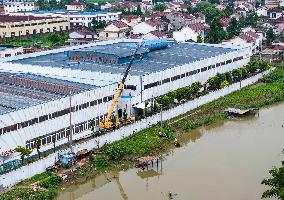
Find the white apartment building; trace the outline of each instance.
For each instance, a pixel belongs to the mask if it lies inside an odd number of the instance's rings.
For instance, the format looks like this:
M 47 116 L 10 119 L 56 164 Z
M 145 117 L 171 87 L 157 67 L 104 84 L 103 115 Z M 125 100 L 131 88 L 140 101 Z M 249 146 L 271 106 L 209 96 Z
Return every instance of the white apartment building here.
M 12 13 L 19 12 L 32 11 L 36 9 L 35 4 L 34 2 L 27 0 L 5 0 L 1 3 L 4 5 L 4 9 L 5 13 Z
M 44 10 L 37 10 L 35 11 L 23 13 L 25 15 L 41 16 L 56 17 L 64 17 L 69 19 L 71 27 L 78 26 L 83 26 L 90 27 L 91 23 L 94 18 L 98 21 L 104 21 L 107 23 L 112 21 L 116 21 L 120 19 L 122 13 L 121 12 L 101 11 L 91 12 L 77 11 L 57 10 L 52 10 L 48 11 Z
M 92 20 L 95 19 L 98 21 L 104 21 L 108 23 L 109 22 L 119 20 L 121 15 L 121 12 L 116 12 L 102 11 L 99 11 L 95 12 L 73 12 L 68 14 L 70 21 L 71 27 L 74 26 L 83 26 L 90 27 L 91 25 Z

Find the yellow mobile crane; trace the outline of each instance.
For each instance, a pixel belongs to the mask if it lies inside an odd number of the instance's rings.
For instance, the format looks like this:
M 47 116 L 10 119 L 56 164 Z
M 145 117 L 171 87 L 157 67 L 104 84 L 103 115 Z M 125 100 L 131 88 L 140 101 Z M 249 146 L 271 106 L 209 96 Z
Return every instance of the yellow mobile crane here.
M 127 67 L 123 77 L 121 81 L 118 86 L 117 90 L 114 96 L 111 106 L 109 107 L 107 115 L 105 119 L 101 121 L 100 122 L 99 127 L 103 129 L 110 129 L 113 127 L 113 123 L 111 119 L 113 111 L 117 105 L 119 98 L 123 90 L 124 86 L 124 84 L 128 75 L 135 58 L 135 56 L 138 50 L 142 45 L 144 43 L 139 43 L 141 44 L 138 44 L 132 55 L 132 57 Z M 118 117 L 116 114 L 116 127 L 118 127 Z

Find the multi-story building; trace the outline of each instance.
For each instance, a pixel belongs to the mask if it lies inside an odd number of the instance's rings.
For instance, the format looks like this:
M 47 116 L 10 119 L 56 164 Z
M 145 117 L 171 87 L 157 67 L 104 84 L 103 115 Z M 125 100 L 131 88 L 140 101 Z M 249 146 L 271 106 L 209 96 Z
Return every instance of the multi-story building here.
M 0 38 L 2 39 L 14 37 L 26 37 L 31 35 L 48 33 L 60 31 L 65 31 L 70 29 L 70 22 L 66 19 L 68 18 L 56 17 L 46 17 L 24 16 L 4 15 L 0 15 Z
M 33 1 L 27 0 L 2 0 L 2 2 L 0 2 L 4 7 L 5 14 L 6 13 L 12 13 L 19 12 L 32 11 L 36 9 L 35 3 Z
M 74 26 L 80 26 L 91 27 L 92 20 L 95 19 L 98 21 L 104 21 L 108 23 L 109 22 L 119 20 L 121 15 L 121 12 L 117 12 L 101 11 L 97 11 L 95 12 L 73 12 L 68 14 L 70 21 L 71 27 Z
M 25 15 L 41 16 L 58 17 L 63 17 L 67 18 L 70 22 L 71 27 L 80 26 L 90 27 L 93 19 L 95 19 L 98 21 L 105 21 L 106 23 L 119 20 L 122 13 L 121 12 L 101 11 L 90 12 L 78 11 L 57 10 L 52 10 L 48 11 L 44 10 L 38 10 L 36 11 L 30 12 L 26 12 Z

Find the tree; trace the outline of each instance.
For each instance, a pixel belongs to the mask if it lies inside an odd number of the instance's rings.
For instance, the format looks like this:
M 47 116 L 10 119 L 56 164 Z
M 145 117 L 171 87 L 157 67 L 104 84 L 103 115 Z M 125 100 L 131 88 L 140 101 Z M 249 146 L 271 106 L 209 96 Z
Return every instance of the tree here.
M 218 18 L 223 17 L 225 16 L 225 12 L 223 11 L 218 10 L 214 5 L 208 2 L 202 2 L 198 4 L 189 12 L 194 13 L 200 12 L 204 14 L 206 18 L 205 17 L 207 24 L 208 22 L 210 25 L 214 18 Z
M 265 179 L 260 183 L 262 184 L 271 187 L 262 194 L 262 198 L 270 198 L 275 197 L 281 200 L 284 200 L 284 161 L 282 161 L 282 165 L 278 168 L 274 167 L 269 171 L 269 173 L 271 176 L 270 178 L 266 179 Z
M 51 43 L 52 46 L 60 46 L 62 43 L 62 38 L 60 34 L 58 33 L 54 33 L 50 34 L 47 38 Z
M 85 9 L 83 10 L 88 11 L 95 11 L 97 8 L 94 3 L 87 2 L 85 6 Z
M 165 4 L 159 3 L 155 5 L 154 8 L 155 11 L 161 11 L 162 12 L 167 9 L 167 6 Z
M 242 80 L 243 79 L 248 77 L 249 73 L 248 69 L 246 67 L 242 67 L 241 69 L 240 67 L 241 75 Z
M 49 10 L 50 9 L 50 5 L 48 1 L 46 0 L 37 0 L 35 4 L 40 7 L 39 8 L 39 9 L 44 10 Z
M 159 98 L 158 99 L 158 103 L 162 105 L 162 107 L 168 107 L 171 102 L 171 98 L 167 95 L 164 95 Z
M 92 136 L 95 137 L 95 119 L 93 118 L 89 120 L 89 125 L 92 132 Z
M 209 43 L 218 43 L 222 41 L 222 40 L 226 38 L 226 33 L 223 28 L 221 24 L 220 23 L 218 18 L 214 18 L 214 20 L 212 22 L 211 27 L 209 31 L 206 36 L 205 41 Z
M 203 42 L 202 37 L 200 34 L 197 36 L 197 43 L 202 43 Z
M 20 153 L 20 158 L 21 156 L 22 165 L 24 163 L 24 159 L 25 157 L 30 155 L 32 151 L 32 150 L 29 149 L 25 147 L 19 146 L 18 145 L 15 149 L 15 151 Z
M 41 141 L 39 137 L 37 137 L 35 141 L 35 145 L 37 150 L 38 156 L 39 160 L 40 158 L 40 152 L 41 154 L 40 150 L 41 146 Z
M 232 75 L 233 81 L 238 82 L 236 81 L 240 81 L 242 76 L 241 71 L 240 69 L 236 69 L 232 70 Z
M 275 35 L 272 28 L 269 28 L 266 32 L 266 41 L 269 46 L 274 40 L 275 38 Z
M 215 90 L 219 89 L 220 82 L 219 77 L 215 76 L 211 77 L 209 77 L 208 81 L 210 90 Z
M 231 38 L 235 36 L 240 34 L 241 29 L 238 22 L 235 18 L 232 18 L 227 28 L 228 36 L 228 38 Z
M 247 69 L 249 73 L 255 73 L 257 71 L 258 67 L 254 62 L 251 62 L 246 65 L 246 69 Z
M 192 83 L 190 87 L 191 93 L 193 96 L 196 96 L 199 91 L 202 87 L 201 83 L 199 82 L 196 82 Z
M 140 4 L 137 5 L 137 10 L 132 14 L 135 14 L 141 16 L 143 15 L 143 12 L 142 12 Z
M 126 122 L 128 115 L 126 108 L 124 108 L 123 113 L 123 117 Z
M 214 4 L 220 4 L 220 0 L 208 0 L 209 3 Z
M 107 25 L 105 21 L 104 20 L 100 21 L 99 21 L 94 18 L 93 18 L 91 23 L 92 25 L 91 29 L 93 30 L 91 31 L 97 31 L 99 29 L 104 29 L 106 26 Z
M 234 12 L 234 5 L 231 1 L 226 7 L 225 11 L 225 15 L 228 16 L 232 15 Z
M 177 89 L 176 93 L 176 97 L 178 101 L 180 101 L 187 98 L 189 96 L 187 94 L 188 92 L 186 88 L 180 88 L 178 89 Z
M 232 83 L 232 81 L 233 81 L 231 72 L 228 72 L 224 73 L 224 74 L 226 78 L 226 81 L 228 81 L 228 83 Z

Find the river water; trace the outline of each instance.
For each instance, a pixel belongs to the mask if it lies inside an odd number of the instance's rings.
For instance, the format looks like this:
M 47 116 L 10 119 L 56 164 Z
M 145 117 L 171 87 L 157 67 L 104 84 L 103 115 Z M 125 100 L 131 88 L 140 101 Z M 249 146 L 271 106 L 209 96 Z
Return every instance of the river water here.
M 58 200 L 118 200 L 122 199 L 137 200 L 167 199 L 170 191 L 173 195 L 173 199 L 182 200 L 259 200 L 265 188 L 261 183 L 262 179 L 269 176 L 268 171 L 274 165 L 278 166 L 284 157 L 281 153 L 284 147 L 284 109 L 284 104 L 280 104 L 275 106 L 261 110 L 259 116 L 228 120 L 216 123 L 210 126 L 204 127 L 190 132 L 190 134 L 183 134 L 182 140 L 183 146 L 177 149 L 165 156 L 165 160 L 158 166 L 147 172 L 142 172 L 135 168 L 119 172 L 108 172 L 90 180 L 79 184 L 69 186 L 59 193 Z M 118 178 L 111 179 L 114 176 Z

